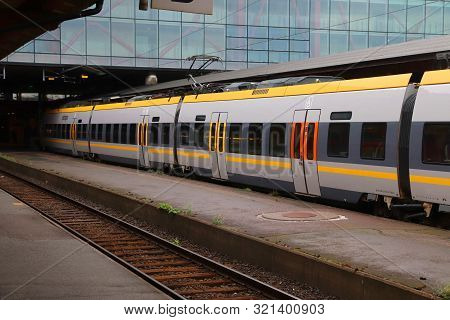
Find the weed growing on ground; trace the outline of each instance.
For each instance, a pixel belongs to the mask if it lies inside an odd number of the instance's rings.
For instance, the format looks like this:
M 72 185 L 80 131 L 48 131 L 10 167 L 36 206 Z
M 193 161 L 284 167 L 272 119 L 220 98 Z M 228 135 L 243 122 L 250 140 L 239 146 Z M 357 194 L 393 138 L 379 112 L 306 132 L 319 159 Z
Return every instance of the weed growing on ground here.
M 450 284 L 446 286 L 440 290 L 439 295 L 440 296 L 444 299 L 449 300 L 450 300 Z
M 213 219 L 212 223 L 217 226 L 223 225 L 223 217 L 221 216 L 215 216 Z
M 180 246 L 181 242 L 178 238 L 175 238 L 171 240 L 171 243 L 177 246 Z
M 177 208 L 176 208 L 169 204 L 164 202 L 161 203 L 160 202 L 158 208 L 163 211 L 169 214 L 173 215 L 177 215 L 181 213 L 181 210 Z

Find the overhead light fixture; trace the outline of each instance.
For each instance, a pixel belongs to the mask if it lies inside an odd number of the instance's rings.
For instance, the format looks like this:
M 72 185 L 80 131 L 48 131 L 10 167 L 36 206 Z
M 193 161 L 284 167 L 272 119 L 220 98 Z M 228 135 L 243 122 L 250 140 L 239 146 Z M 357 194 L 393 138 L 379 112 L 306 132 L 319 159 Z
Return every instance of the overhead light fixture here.
M 47 80 L 52 81 L 56 80 L 55 79 L 54 77 L 49 77 L 51 76 L 47 77 Z
M 140 0 L 139 3 L 139 10 L 146 11 L 148 10 L 149 4 L 148 0 Z
M 84 74 L 82 74 L 81 77 L 83 79 L 87 79 L 90 77 L 88 75 Z

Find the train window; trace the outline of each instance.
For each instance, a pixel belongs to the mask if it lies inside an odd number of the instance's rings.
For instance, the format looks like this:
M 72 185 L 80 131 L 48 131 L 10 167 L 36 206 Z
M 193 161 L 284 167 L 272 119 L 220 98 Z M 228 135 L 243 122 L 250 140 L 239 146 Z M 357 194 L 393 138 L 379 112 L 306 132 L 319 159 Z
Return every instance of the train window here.
M 206 119 L 206 115 L 197 115 L 195 119 L 195 121 L 205 121 Z
M 112 125 L 110 124 L 106 124 L 105 129 L 105 142 L 111 142 L 111 129 Z
M 352 112 L 332 112 L 330 118 L 332 120 L 351 120 L 352 116 Z
M 96 140 L 97 138 L 97 124 L 92 124 L 91 127 L 91 140 Z
M 206 145 L 205 140 L 205 124 L 203 123 L 195 123 L 194 128 L 194 145 L 199 148 L 205 148 Z
M 150 145 L 158 145 L 159 139 L 159 124 L 157 123 L 152 123 L 150 126 Z
M 104 137 L 103 128 L 104 128 L 103 124 L 98 124 L 97 135 L 97 140 L 100 141 L 104 141 Z
M 350 123 L 330 123 L 329 127 L 328 136 L 328 140 L 327 153 L 329 157 L 338 157 L 347 158 L 349 155 L 349 143 Z
M 261 155 L 262 153 L 262 138 L 263 124 L 261 123 L 253 123 L 249 125 L 248 136 L 248 153 L 252 155 Z
M 315 136 L 316 124 L 314 123 L 309 123 L 307 129 L 307 151 L 306 149 L 307 160 L 314 160 L 314 147 L 316 142 L 315 140 Z
M 293 155 L 295 159 L 301 159 L 300 148 L 302 140 L 302 128 L 303 124 L 301 123 L 295 123 L 294 126 L 294 142 L 293 149 L 294 147 Z
M 362 128 L 361 143 L 360 156 L 362 159 L 377 160 L 384 160 L 385 158 L 386 139 L 387 123 L 363 123 Z
M 81 140 L 82 129 L 81 126 L 83 125 L 77 124 L 77 135 L 76 133 L 77 140 Z
M 115 143 L 119 143 L 119 124 L 114 124 L 113 127 L 113 141 L 111 142 Z
M 81 127 L 83 127 L 83 132 L 82 139 L 84 140 L 88 140 L 88 126 L 89 125 L 85 124 Z
M 169 146 L 170 144 L 170 124 L 168 123 L 164 123 L 166 124 L 162 124 L 162 145 L 165 146 Z
M 278 123 L 274 123 L 270 125 L 269 142 L 269 155 L 273 157 L 285 157 L 286 155 L 286 141 L 285 137 L 286 129 L 286 124 Z
M 210 124 L 210 138 L 209 143 L 210 147 L 210 151 L 215 151 L 216 149 L 216 132 L 217 122 L 216 124 L 215 122 Z
M 127 126 L 129 125 L 125 124 L 121 124 L 120 129 L 120 134 L 121 138 L 120 143 L 123 144 L 128 144 L 127 137 Z
M 191 143 L 189 143 L 190 129 L 190 124 L 188 123 L 182 123 L 180 127 L 180 141 L 181 145 L 183 145 L 187 146 Z
M 422 154 L 422 159 L 423 163 L 445 165 L 450 165 L 450 123 L 425 123 L 423 131 Z
M 152 122 L 159 122 L 160 121 L 160 117 L 153 117 L 152 120 Z
M 234 124 L 230 124 L 228 143 L 228 152 L 233 153 L 240 153 L 241 149 L 240 145 L 242 138 L 242 124 L 240 123 L 232 123 Z
M 59 124 L 57 126 L 57 137 L 60 138 L 62 137 L 62 126 L 63 125 Z
M 135 124 L 130 124 L 129 127 L 129 143 L 132 145 L 136 145 L 136 129 L 137 125 Z

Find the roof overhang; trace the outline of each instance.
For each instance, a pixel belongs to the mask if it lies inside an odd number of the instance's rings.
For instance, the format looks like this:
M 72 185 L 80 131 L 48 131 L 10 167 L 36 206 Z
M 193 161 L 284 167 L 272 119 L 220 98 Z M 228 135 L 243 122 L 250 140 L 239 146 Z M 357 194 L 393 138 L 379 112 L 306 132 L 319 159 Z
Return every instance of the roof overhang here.
M 443 66 L 447 67 L 446 59 L 450 54 L 450 36 L 443 36 L 437 38 L 407 42 L 393 45 L 353 51 L 339 54 L 299 61 L 295 61 L 233 71 L 219 72 L 197 77 L 196 81 L 202 83 L 210 83 L 221 82 L 226 83 L 245 80 L 254 81 L 292 76 L 313 75 L 329 75 L 351 78 L 418 72 L 442 68 L 441 59 L 445 60 Z M 123 95 L 142 94 L 191 86 L 191 82 L 186 79 L 168 82 L 152 86 L 143 86 L 119 92 Z
M 0 0 L 0 60 L 6 56 L 43 33 L 55 29 L 64 21 L 80 17 L 85 13 L 90 14 L 91 10 L 83 11 L 94 4 L 101 2 L 98 0 L 42 0 L 38 1 L 28 0 Z M 92 13 L 97 12 L 92 9 Z

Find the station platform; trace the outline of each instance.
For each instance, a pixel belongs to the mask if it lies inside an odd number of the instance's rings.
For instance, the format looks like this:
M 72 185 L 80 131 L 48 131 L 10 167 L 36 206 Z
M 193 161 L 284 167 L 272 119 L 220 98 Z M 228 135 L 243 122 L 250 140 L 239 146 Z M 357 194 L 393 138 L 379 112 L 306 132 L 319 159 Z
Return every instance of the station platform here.
M 53 224 L 31 208 L 0 189 L 0 299 L 35 299 L 58 300 L 101 299 L 140 300 L 148 299 L 157 300 L 170 299 L 169 297 L 117 263 L 80 240 L 75 238 L 68 232 Z
M 219 184 L 170 176 L 102 163 L 93 162 L 71 157 L 41 152 L 3 152 L 0 156 L 5 159 L 60 176 L 125 195 L 141 199 L 151 199 L 155 205 L 163 202 L 185 210 L 196 219 L 211 225 L 216 225 L 234 232 L 258 238 L 294 251 L 311 255 L 323 261 L 330 262 L 388 280 L 410 288 L 436 293 L 450 283 L 450 231 L 368 215 L 348 210 L 331 207 L 311 202 L 304 199 L 293 199 L 251 191 L 247 188 L 240 189 Z

